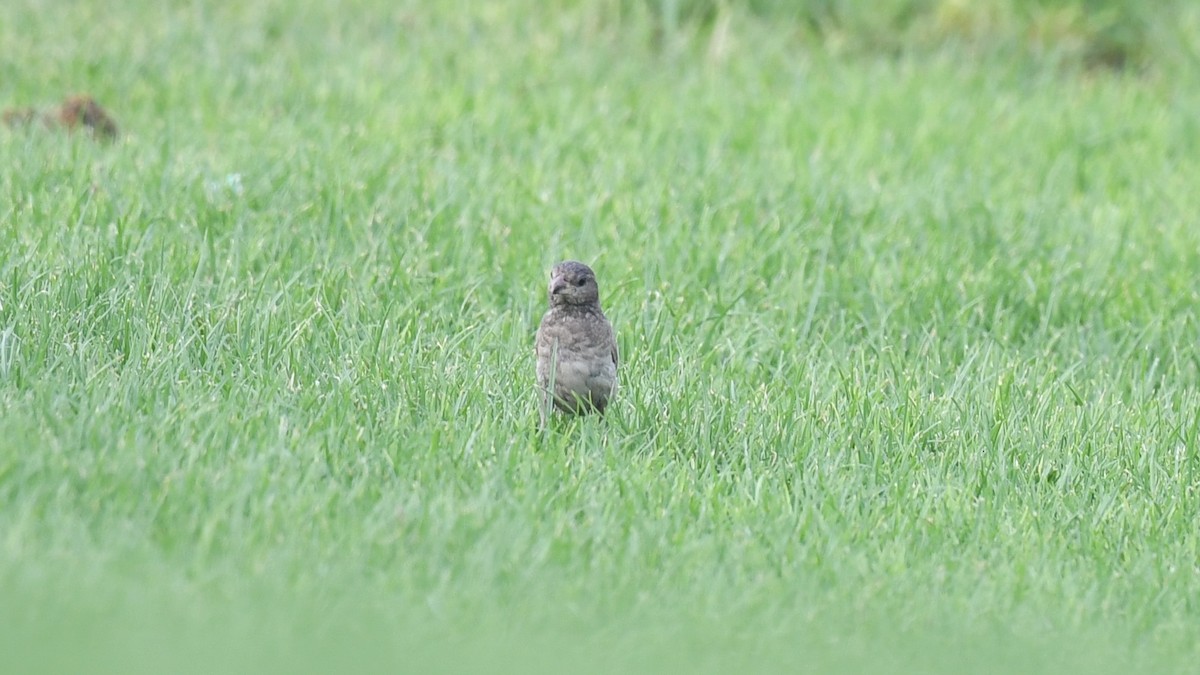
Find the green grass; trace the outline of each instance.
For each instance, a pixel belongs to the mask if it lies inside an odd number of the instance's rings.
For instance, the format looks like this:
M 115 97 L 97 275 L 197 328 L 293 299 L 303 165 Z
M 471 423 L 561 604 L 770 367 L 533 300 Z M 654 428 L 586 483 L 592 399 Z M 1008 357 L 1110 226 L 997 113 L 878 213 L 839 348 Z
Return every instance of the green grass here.
M 83 89 L 110 107 L 126 136 L 113 147 L 52 133 L 0 131 L 0 562 L 0 659 L 6 671 L 239 672 L 354 669 L 462 672 L 1191 672 L 1200 657 L 1200 362 L 1198 94 L 1183 51 L 1137 70 L 1097 69 L 1054 56 L 975 49 L 957 40 L 850 53 L 734 4 L 718 19 L 665 29 L 652 3 L 315 3 L 97 3 L 20 0 L 0 6 L 0 105 L 49 104 Z M 570 256 L 593 264 L 622 348 L 622 388 L 606 424 L 587 418 L 538 434 L 531 345 L 551 263 Z

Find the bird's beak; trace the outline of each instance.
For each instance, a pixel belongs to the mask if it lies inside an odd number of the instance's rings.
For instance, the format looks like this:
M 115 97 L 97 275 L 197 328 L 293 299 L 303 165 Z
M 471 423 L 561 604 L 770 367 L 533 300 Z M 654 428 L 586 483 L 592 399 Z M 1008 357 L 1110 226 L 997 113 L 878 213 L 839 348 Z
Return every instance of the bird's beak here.
M 568 285 L 566 281 L 560 277 L 556 277 L 551 280 L 550 289 L 550 295 L 557 295 L 566 289 Z

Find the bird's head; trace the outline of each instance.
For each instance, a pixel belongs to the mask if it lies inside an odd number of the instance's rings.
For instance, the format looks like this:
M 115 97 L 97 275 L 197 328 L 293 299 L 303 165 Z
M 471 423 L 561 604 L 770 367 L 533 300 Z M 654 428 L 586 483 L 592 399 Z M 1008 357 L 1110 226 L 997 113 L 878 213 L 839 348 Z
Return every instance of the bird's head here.
M 549 301 L 552 306 L 577 305 L 590 305 L 599 303 L 598 288 L 594 272 L 585 264 L 575 261 L 565 261 L 556 265 L 551 271 L 549 287 Z

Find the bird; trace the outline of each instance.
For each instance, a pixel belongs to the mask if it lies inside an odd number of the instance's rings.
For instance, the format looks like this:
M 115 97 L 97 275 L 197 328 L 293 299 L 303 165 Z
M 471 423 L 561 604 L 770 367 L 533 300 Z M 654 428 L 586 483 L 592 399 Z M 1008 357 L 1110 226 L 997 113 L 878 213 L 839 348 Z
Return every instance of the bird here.
M 596 277 L 592 269 L 582 262 L 567 260 L 552 267 L 548 289 L 549 308 L 542 319 L 536 335 L 536 374 L 541 397 L 541 423 L 545 426 L 552 407 L 566 414 L 580 415 L 594 412 L 603 415 L 617 388 L 618 352 L 613 328 L 601 308 Z
M 8 108 L 0 113 L 0 123 L 9 127 L 28 127 L 39 123 L 47 129 L 63 129 L 69 132 L 73 132 L 81 127 L 89 130 L 94 138 L 107 141 L 115 140 L 119 135 L 118 126 L 109 113 L 93 97 L 86 95 L 74 95 L 65 99 L 59 107 L 43 110 L 31 107 Z
M 58 119 L 61 125 L 69 130 L 75 129 L 81 126 L 89 128 L 95 137 L 105 140 L 115 140 L 119 135 L 119 130 L 116 123 L 107 111 L 96 102 L 92 97 L 85 95 L 76 95 L 68 98 L 63 102 L 58 112 Z

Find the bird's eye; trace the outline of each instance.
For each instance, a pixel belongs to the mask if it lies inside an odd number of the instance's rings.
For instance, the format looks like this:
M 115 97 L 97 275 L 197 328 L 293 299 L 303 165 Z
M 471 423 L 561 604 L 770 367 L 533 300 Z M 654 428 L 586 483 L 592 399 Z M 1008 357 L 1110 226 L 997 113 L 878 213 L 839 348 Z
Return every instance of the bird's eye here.
M 579 287 L 583 286 L 586 282 L 586 278 L 577 278 L 574 282 L 575 285 Z

